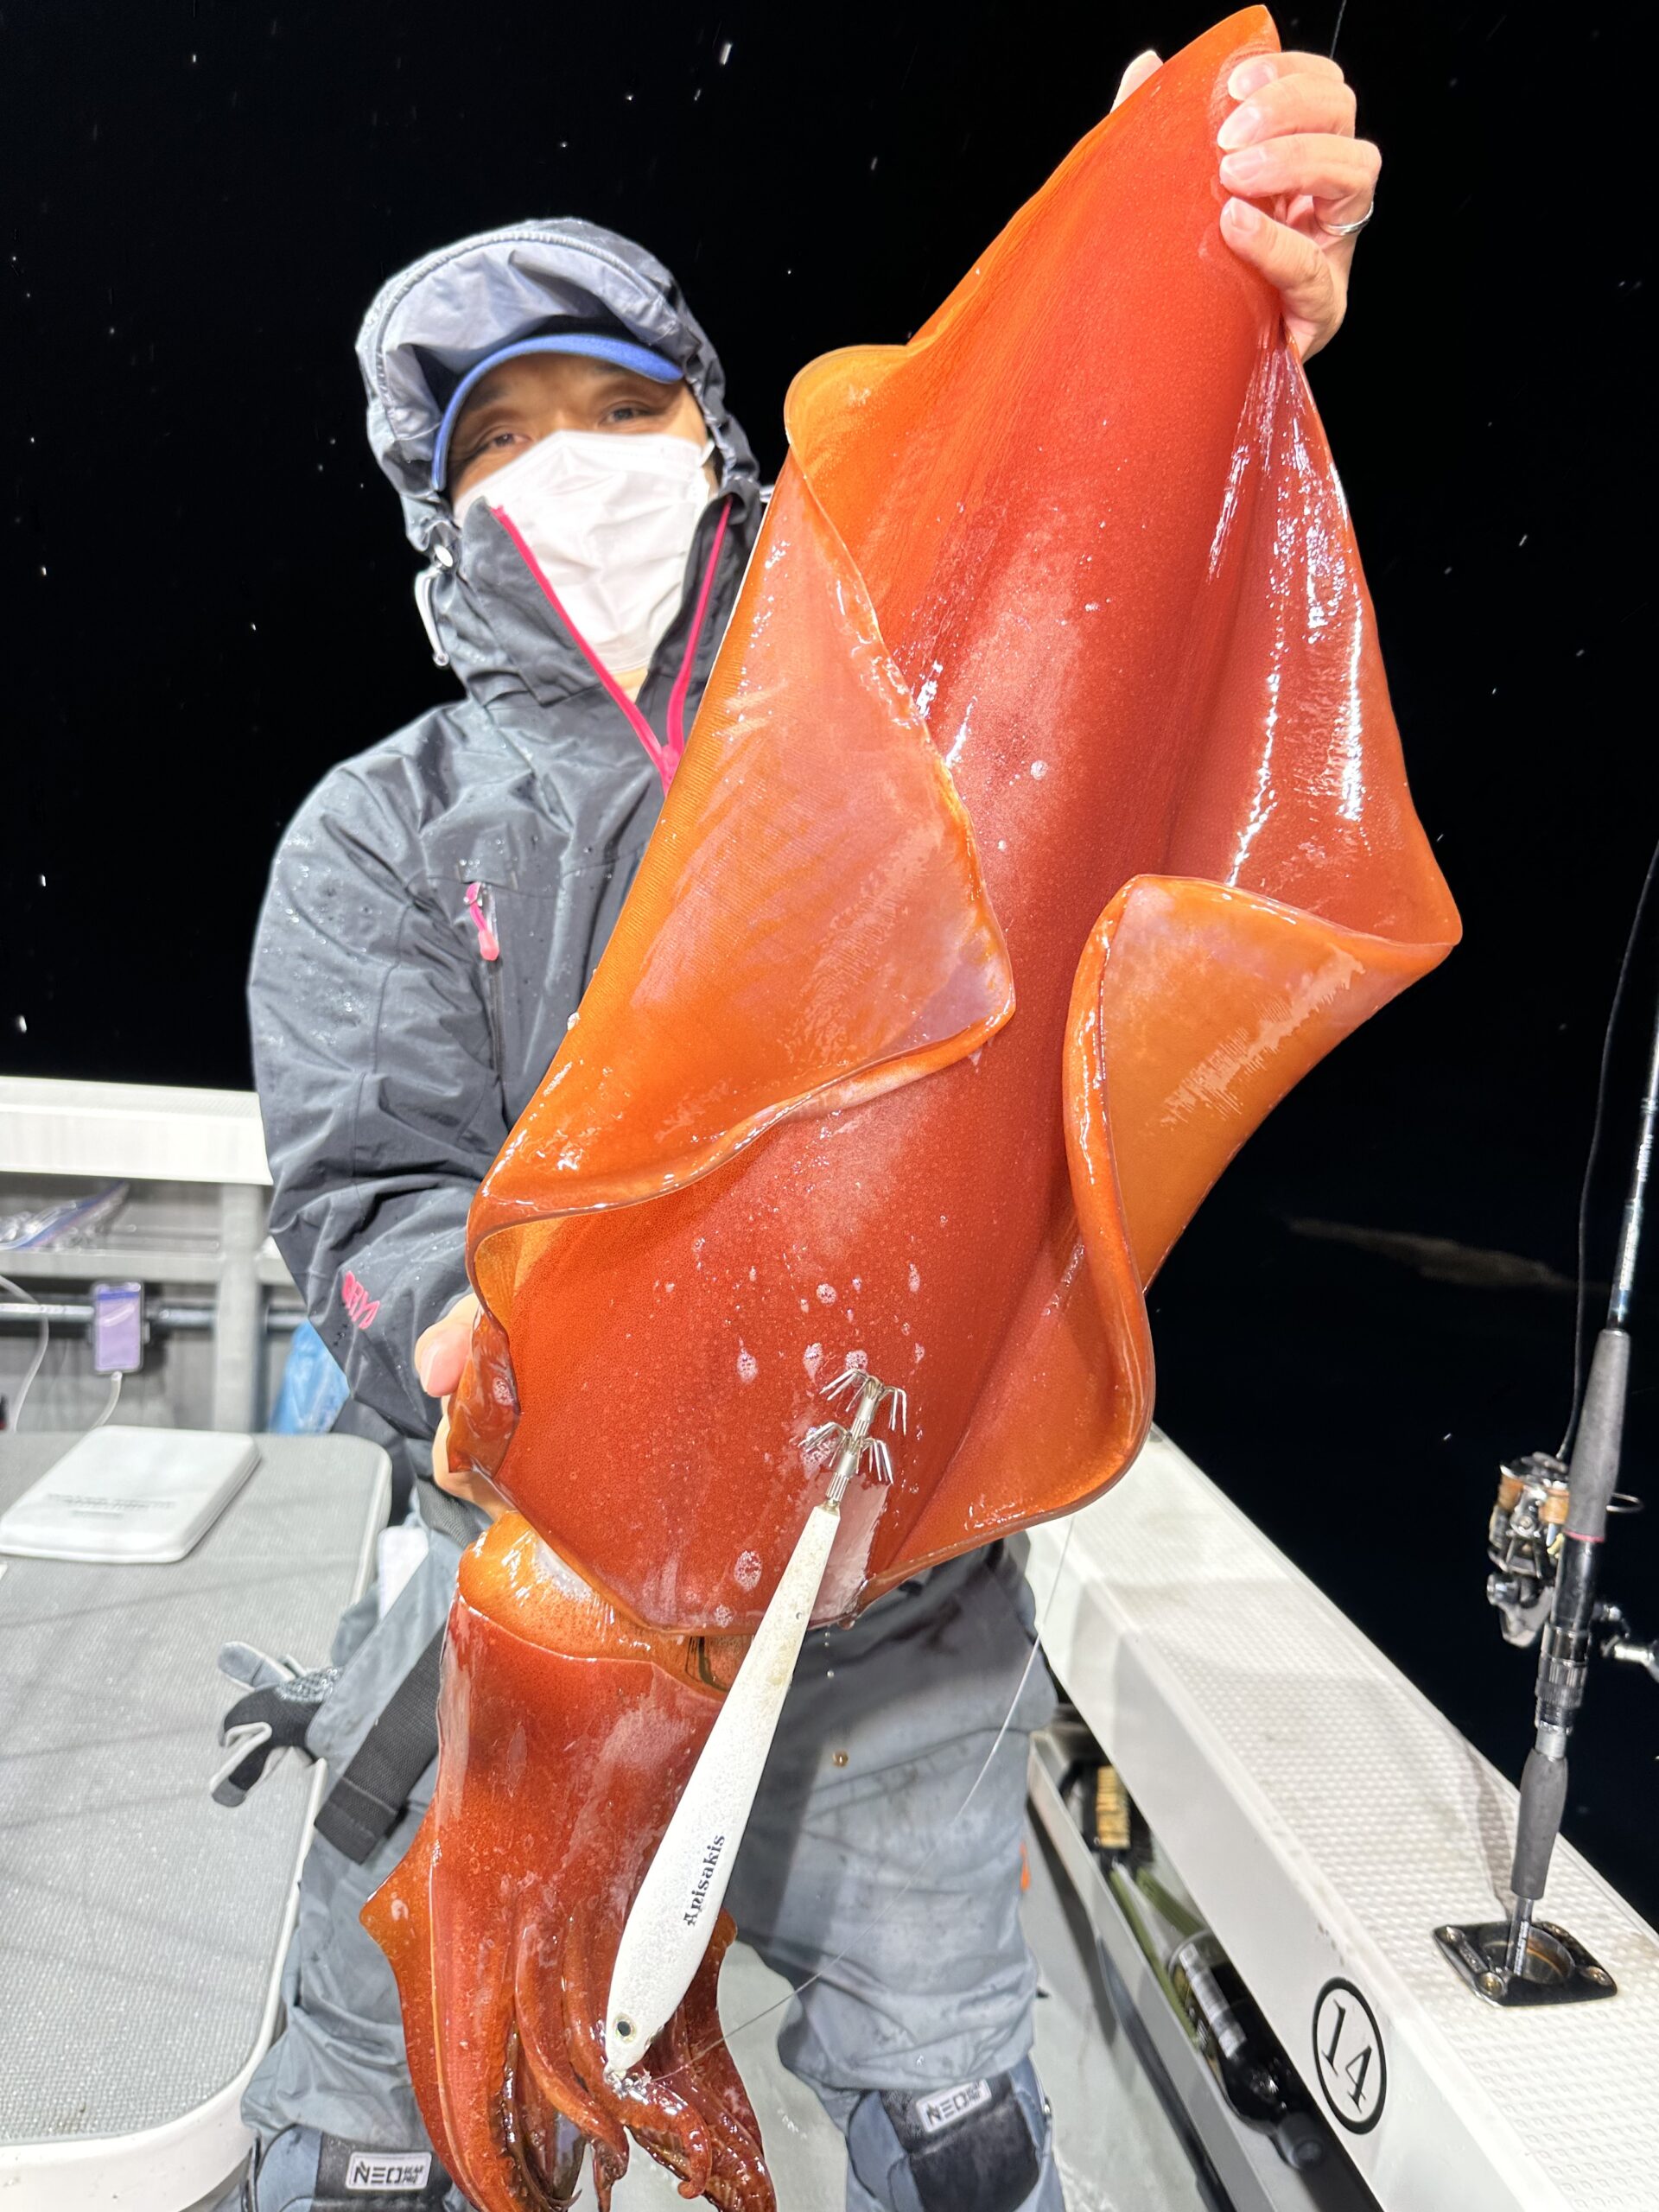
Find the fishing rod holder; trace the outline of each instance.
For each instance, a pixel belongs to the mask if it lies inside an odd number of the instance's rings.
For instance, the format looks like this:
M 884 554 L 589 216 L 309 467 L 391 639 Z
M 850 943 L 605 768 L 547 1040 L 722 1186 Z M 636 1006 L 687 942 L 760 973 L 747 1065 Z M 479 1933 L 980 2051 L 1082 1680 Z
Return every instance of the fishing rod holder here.
M 1529 1921 L 1517 1964 L 1512 1921 L 1504 1920 L 1473 1924 L 1444 1924 L 1434 1930 L 1437 1945 L 1471 1988 L 1486 2002 L 1503 2009 L 1535 2008 L 1592 2001 L 1617 1995 L 1615 1978 L 1567 1930 L 1553 1923 Z

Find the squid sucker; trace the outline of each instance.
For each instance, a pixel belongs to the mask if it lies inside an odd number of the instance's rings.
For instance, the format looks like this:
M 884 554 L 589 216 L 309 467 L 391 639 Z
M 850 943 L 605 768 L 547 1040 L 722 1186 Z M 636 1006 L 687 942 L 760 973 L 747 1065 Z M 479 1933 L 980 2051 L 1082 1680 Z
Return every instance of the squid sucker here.
M 576 1020 L 474 1204 L 467 1262 L 484 1309 L 451 1421 L 451 1461 L 489 1476 L 514 1508 L 465 1556 L 444 1660 L 438 1786 L 416 1845 L 364 1915 L 397 1971 L 413 2077 L 434 2145 L 482 2212 L 534 2212 L 574 2201 L 585 2151 L 601 2209 L 635 2142 L 728 2212 L 772 2206 L 758 2123 L 720 2036 L 715 1985 L 731 1923 L 690 1888 L 684 1911 L 709 1950 L 683 2004 L 639 2063 L 607 2078 L 605 2005 L 626 1920 L 717 1713 L 825 1484 L 823 1386 L 859 1370 L 907 1394 L 909 1418 L 848 1489 L 813 1620 L 842 1621 L 924 1567 L 1093 1499 L 1135 1459 L 1151 1415 L 1146 1286 L 1211 1184 L 1261 1119 L 1327 1050 L 1450 950 L 1459 920 L 1411 805 L 1353 531 L 1321 428 L 1270 291 L 1221 241 L 1215 140 L 1237 62 L 1277 44 L 1270 18 L 1251 9 L 1187 48 L 1080 143 L 907 346 L 844 349 L 801 372 L 786 403 L 791 453 L 665 808 Z

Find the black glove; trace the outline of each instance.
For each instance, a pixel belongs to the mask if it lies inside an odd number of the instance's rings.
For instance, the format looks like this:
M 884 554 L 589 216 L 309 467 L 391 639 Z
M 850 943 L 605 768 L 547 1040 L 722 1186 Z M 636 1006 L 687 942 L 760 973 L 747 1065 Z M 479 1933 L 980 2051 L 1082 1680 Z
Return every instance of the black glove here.
M 221 1672 L 249 1691 L 229 1708 L 219 1726 L 219 1742 L 232 1750 L 232 1757 L 213 1775 L 209 1790 L 216 1803 L 238 1806 L 289 1749 L 297 1751 L 303 1759 L 313 1758 L 304 1741 L 310 1722 L 338 1680 L 340 1670 L 333 1666 L 306 1671 L 292 1658 L 275 1659 L 243 1643 L 229 1643 L 220 1649 L 218 1662 Z

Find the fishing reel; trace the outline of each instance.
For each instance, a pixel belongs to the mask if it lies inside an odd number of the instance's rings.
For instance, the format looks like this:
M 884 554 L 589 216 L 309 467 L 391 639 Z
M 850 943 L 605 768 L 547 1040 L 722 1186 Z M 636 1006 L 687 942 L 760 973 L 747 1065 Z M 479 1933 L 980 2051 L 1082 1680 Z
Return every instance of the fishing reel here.
M 1535 1452 L 1501 1465 L 1498 1489 L 1488 1527 L 1487 1548 L 1492 1568 L 1485 1585 L 1488 1601 L 1499 1613 L 1504 1642 L 1522 1649 L 1533 1646 L 1549 1623 L 1569 1500 L 1568 1470 L 1563 1460 L 1550 1452 Z M 1642 1667 L 1659 1681 L 1659 1638 L 1639 1641 L 1622 1608 L 1610 1600 L 1598 1600 L 1592 1614 L 1603 1657 Z M 1633 1514 L 1643 1510 L 1642 1500 L 1622 1491 L 1610 1500 L 1609 1513 Z
M 1489 1522 L 1487 1548 L 1494 1569 L 1485 1585 L 1488 1600 L 1500 1613 L 1504 1642 L 1523 1649 L 1535 1643 L 1548 1619 L 1569 1496 L 1567 1464 L 1549 1452 L 1535 1452 L 1501 1465 L 1498 1490 Z

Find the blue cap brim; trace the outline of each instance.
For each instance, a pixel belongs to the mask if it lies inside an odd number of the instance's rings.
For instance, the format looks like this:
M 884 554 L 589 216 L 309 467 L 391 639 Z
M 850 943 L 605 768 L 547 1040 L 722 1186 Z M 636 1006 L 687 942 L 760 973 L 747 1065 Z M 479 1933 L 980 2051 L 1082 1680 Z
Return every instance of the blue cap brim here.
M 431 482 L 435 492 L 444 490 L 451 437 L 467 399 L 482 378 L 504 362 L 522 356 L 541 353 L 579 354 L 607 361 L 662 384 L 680 381 L 683 372 L 666 357 L 636 342 L 597 333 L 574 332 L 564 335 L 550 332 L 510 342 L 485 357 L 466 374 L 450 397 L 441 419 L 433 453 Z

